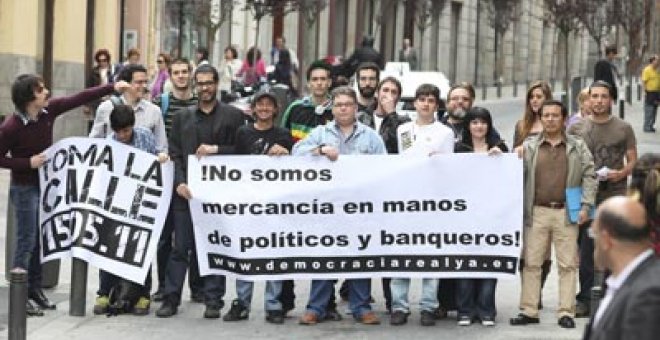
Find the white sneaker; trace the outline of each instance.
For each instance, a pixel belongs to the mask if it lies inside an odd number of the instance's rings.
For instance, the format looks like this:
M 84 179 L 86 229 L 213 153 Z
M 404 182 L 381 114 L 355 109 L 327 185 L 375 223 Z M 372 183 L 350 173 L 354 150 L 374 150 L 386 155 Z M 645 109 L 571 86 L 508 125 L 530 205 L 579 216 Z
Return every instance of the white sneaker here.
M 470 326 L 472 322 L 471 318 L 466 316 L 462 317 L 460 317 L 458 321 L 458 325 L 461 326 Z
M 488 318 L 484 318 L 481 322 L 483 326 L 490 327 L 496 326 L 495 325 L 495 321 L 492 319 Z

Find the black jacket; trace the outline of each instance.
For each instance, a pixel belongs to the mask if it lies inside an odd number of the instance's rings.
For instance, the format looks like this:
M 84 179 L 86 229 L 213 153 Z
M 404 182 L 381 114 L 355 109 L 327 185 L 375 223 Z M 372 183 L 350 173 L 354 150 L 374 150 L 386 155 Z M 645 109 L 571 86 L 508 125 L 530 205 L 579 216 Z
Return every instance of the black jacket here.
M 194 155 L 200 144 L 197 137 L 197 125 L 199 121 L 197 115 L 198 106 L 196 105 L 185 109 L 174 115 L 171 132 L 169 136 L 169 148 L 170 156 L 175 164 L 174 188 L 183 183 L 187 183 L 187 163 L 188 155 Z M 219 146 L 218 154 L 235 154 L 235 149 L 236 137 L 237 131 L 245 122 L 243 115 L 240 110 L 232 106 L 219 102 L 214 109 L 213 118 L 213 136 L 214 144 Z M 172 202 L 174 208 L 181 209 L 188 209 L 188 202 L 175 193 Z
M 618 98 L 618 91 L 616 86 L 616 82 L 614 78 L 614 68 L 612 64 L 606 59 L 601 59 L 595 64 L 594 69 L 594 81 L 602 80 L 608 83 L 612 88 L 612 98 L 616 101 Z
M 388 154 L 398 154 L 397 130 L 398 126 L 411 120 L 406 116 L 401 116 L 394 112 L 384 116 L 382 123 L 378 132 L 384 143 Z M 375 127 L 374 113 L 370 110 L 358 112 L 358 121 L 374 129 Z

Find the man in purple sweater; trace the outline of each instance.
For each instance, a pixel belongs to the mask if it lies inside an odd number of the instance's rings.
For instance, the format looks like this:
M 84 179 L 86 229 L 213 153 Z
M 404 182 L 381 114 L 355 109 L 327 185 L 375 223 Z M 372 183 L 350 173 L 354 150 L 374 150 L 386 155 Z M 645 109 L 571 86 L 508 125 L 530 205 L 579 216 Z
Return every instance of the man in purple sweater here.
M 124 81 L 88 89 L 72 96 L 49 99 L 50 91 L 45 87 L 43 79 L 37 75 L 25 74 L 17 77 L 12 86 L 12 99 L 17 111 L 7 118 L 0 127 L 0 167 L 11 169 L 10 198 L 15 208 L 16 234 L 16 245 L 12 267 L 16 270 L 25 270 L 28 274 L 28 292 L 27 315 L 43 315 L 40 309 L 55 309 L 55 305 L 50 302 L 41 289 L 40 238 L 38 233 L 39 189 L 38 168 L 44 164 L 46 157 L 43 151 L 51 145 L 53 140 L 53 127 L 55 119 L 61 114 L 89 102 L 110 94 L 115 90 L 120 92 L 131 86 Z M 34 301 L 38 306 L 33 306 L 30 300 Z

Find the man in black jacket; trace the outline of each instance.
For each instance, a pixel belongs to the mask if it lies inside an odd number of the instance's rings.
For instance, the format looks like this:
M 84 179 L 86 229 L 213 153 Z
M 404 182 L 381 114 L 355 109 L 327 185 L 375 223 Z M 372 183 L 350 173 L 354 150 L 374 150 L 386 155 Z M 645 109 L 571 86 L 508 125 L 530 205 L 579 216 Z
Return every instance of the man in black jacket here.
M 616 46 L 608 46 L 605 50 L 605 58 L 598 61 L 594 66 L 594 82 L 600 80 L 607 82 L 611 86 L 613 95 L 612 97 L 615 102 L 618 100 L 618 93 L 616 79 L 618 75 L 617 67 L 612 63 L 618 54 Z
M 374 62 L 380 69 L 384 69 L 385 62 L 382 54 L 373 48 L 374 38 L 370 36 L 364 36 L 360 47 L 354 50 L 350 57 L 343 63 L 344 74 L 348 79 L 354 74 L 360 64 L 366 62 Z
M 195 252 L 193 226 L 188 201 L 193 196 L 187 184 L 187 159 L 190 154 L 199 157 L 216 154 L 234 154 L 237 129 L 244 123 L 243 115 L 238 109 L 224 104 L 217 100 L 216 96 L 219 77 L 217 70 L 211 65 L 206 64 L 198 67 L 194 75 L 198 96 L 198 104 L 175 114 L 169 139 L 169 149 L 171 157 L 175 164 L 175 173 L 174 186 L 176 194 L 172 201 L 174 213 L 174 248 L 168 261 L 165 285 L 163 290 L 164 300 L 162 305 L 156 313 L 157 317 L 169 317 L 175 314 L 180 303 L 182 288 L 189 263 L 191 252 Z M 204 313 L 204 318 L 219 318 L 223 303 L 222 298 L 225 292 L 225 276 L 210 275 L 203 278 L 206 309 Z

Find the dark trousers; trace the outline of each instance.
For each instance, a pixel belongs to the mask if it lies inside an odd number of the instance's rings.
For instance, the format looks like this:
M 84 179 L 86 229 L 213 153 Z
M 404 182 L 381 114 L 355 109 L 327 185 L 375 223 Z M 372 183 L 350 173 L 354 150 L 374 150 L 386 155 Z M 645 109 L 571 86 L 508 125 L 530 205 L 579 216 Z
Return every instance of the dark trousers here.
M 164 289 L 167 266 L 173 247 L 174 219 L 174 209 L 170 208 L 157 246 L 158 290 L 161 291 Z M 196 294 L 202 291 L 203 287 L 203 282 L 199 274 L 199 270 L 197 260 L 197 256 L 196 252 L 192 252 L 188 276 L 188 284 L 192 294 Z
M 295 286 L 294 280 L 286 280 L 282 282 L 282 289 L 280 295 L 278 299 L 282 305 L 282 309 L 286 312 L 295 309 L 295 294 L 294 290 Z M 335 279 L 332 286 L 332 293 L 330 296 L 326 309 L 329 311 L 336 311 L 337 306 L 335 294 L 335 285 L 337 281 Z
M 459 318 L 465 316 L 472 318 L 470 319 L 478 318 L 482 320 L 485 318 L 495 318 L 496 314 L 495 299 L 495 291 L 497 279 L 459 279 L 457 282 L 457 309 Z
M 591 221 L 590 221 L 579 227 L 580 229 L 578 237 L 579 253 L 580 262 L 579 267 L 579 276 L 580 290 L 576 297 L 577 300 L 584 303 L 590 303 L 591 290 L 594 284 L 594 241 L 588 235 L 588 229 L 591 225 Z
M 170 302 L 178 306 L 181 300 L 181 293 L 187 271 L 191 263 L 192 253 L 196 252 L 193 229 L 193 225 L 189 209 L 181 210 L 174 209 L 174 246 L 169 259 L 163 293 Z M 225 305 L 222 299 L 225 293 L 225 276 L 219 275 L 209 275 L 202 278 L 205 304 L 221 308 Z
M 456 285 L 457 279 L 439 279 L 438 293 L 437 295 L 440 308 L 443 308 L 447 311 L 457 310 L 456 293 Z

